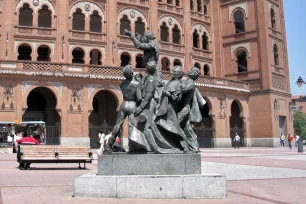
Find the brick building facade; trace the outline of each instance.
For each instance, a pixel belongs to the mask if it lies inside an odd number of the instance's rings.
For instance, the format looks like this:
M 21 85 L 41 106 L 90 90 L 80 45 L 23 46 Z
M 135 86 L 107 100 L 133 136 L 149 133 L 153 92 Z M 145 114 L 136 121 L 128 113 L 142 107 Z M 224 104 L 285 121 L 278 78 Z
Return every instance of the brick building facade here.
M 123 29 L 129 29 L 134 32 L 153 31 L 161 48 L 160 64 L 166 80 L 170 77 L 169 69 L 175 65 L 182 65 L 186 73 L 193 65 L 199 67 L 202 75 L 196 82 L 207 104 L 203 111 L 203 122 L 195 127 L 202 147 L 231 147 L 231 139 L 237 131 L 242 136 L 244 145 L 251 146 L 278 146 L 280 133 L 293 132 L 292 113 L 290 107 L 291 100 L 283 4 L 283 0 L 125 0 L 0 0 L 1 37 L 0 62 L 0 92 L 4 94 L 1 100 L 0 121 L 25 120 L 44 120 L 47 125 L 47 136 L 53 134 L 50 127 L 58 127 L 61 144 L 79 144 L 90 143 L 94 147 L 93 141 L 97 136 L 97 129 L 111 130 L 111 126 L 115 123 L 116 113 L 122 100 L 119 87 L 122 76 L 120 66 L 130 63 L 139 72 L 143 72 L 142 53 L 134 47 L 129 38 L 123 35 Z M 123 137 L 127 138 L 127 121 L 122 132 Z
M 306 96 L 304 95 L 295 95 L 291 97 L 292 101 L 292 111 L 294 112 L 298 111 L 306 113 Z

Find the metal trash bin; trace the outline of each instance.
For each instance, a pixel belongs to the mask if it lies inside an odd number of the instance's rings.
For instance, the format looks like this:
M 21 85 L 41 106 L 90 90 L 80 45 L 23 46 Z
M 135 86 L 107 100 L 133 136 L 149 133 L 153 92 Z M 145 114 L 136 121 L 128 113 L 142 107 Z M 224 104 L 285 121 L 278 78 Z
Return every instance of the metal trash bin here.
M 298 153 L 303 153 L 303 147 L 304 149 L 303 145 L 304 147 L 303 142 L 304 141 L 299 140 L 298 143 Z

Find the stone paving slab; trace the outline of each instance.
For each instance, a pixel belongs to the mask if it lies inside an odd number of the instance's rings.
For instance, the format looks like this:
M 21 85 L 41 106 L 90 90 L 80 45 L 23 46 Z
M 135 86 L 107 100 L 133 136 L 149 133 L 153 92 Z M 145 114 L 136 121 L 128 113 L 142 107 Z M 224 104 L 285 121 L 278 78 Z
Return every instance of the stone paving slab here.
M 254 157 L 252 158 L 259 159 L 267 159 L 282 160 L 289 160 L 302 161 L 306 161 L 306 154 L 301 154 L 303 155 L 294 155 L 286 156 L 288 155 L 276 156 L 267 156 L 261 157 L 263 156 L 258 157 Z
M 227 158 L 222 157 L 218 158 L 202 158 L 202 161 L 209 162 L 225 163 L 232 164 L 248 165 L 253 166 L 260 166 L 273 167 L 282 168 L 297 169 L 306 170 L 306 161 L 293 160 L 287 161 L 289 160 L 273 159 L 267 159 L 264 157 L 259 158 L 247 157 L 235 157 Z
M 306 170 L 293 169 L 285 168 L 277 168 L 271 167 L 255 166 L 245 165 L 231 164 L 211 162 L 202 162 L 202 169 L 213 170 L 218 173 L 222 174 L 226 176 L 228 180 L 241 180 L 260 179 L 291 178 L 295 178 L 306 177 Z

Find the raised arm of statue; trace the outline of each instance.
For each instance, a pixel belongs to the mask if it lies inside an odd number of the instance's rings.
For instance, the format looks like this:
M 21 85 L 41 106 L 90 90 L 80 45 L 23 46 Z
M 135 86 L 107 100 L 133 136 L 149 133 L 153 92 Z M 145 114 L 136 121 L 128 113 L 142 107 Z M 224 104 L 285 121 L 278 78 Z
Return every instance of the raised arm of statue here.
M 202 96 L 199 90 L 198 89 L 197 87 L 195 90 L 195 92 L 198 103 L 201 108 L 205 106 L 206 102 L 206 101 Z
M 133 33 L 127 30 L 124 30 L 124 33 L 131 38 L 134 44 L 137 49 L 146 50 L 152 50 L 152 46 L 148 43 L 144 43 L 140 42 L 139 38 L 140 40 L 140 38 L 135 36 Z
M 151 50 L 152 48 L 150 44 L 148 43 L 141 43 L 132 33 L 131 38 L 134 44 L 137 49 L 146 50 Z

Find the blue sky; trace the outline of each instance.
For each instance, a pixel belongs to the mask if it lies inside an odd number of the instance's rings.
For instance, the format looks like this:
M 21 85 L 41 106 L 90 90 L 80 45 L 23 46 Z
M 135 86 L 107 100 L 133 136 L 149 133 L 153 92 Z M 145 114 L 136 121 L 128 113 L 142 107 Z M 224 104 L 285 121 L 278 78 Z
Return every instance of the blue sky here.
M 306 0 L 284 0 L 285 12 L 286 29 L 287 39 L 287 43 L 289 59 L 290 77 L 292 94 L 295 95 L 306 94 L 306 85 L 300 88 L 296 85 L 296 81 L 300 75 L 306 83 L 306 22 Z

